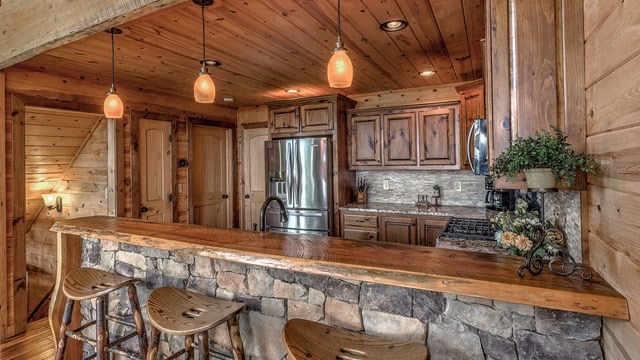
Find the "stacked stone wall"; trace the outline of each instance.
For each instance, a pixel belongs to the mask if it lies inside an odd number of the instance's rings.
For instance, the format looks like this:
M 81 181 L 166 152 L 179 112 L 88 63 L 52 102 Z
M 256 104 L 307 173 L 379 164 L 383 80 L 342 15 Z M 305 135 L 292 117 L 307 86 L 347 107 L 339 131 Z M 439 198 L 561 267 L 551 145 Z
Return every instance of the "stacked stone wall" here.
M 240 316 L 239 321 L 247 359 L 262 360 L 278 360 L 286 358 L 286 351 L 281 339 L 281 331 L 287 319 L 302 318 L 376 336 L 395 339 L 408 339 L 427 344 L 431 360 L 453 359 L 602 359 L 601 339 L 601 317 L 490 300 L 364 282 L 352 281 L 292 271 L 275 269 L 201 257 L 94 239 L 84 239 L 84 266 L 99 268 L 144 280 L 137 287 L 143 313 L 146 317 L 147 294 L 153 289 L 162 286 L 185 288 L 218 298 L 243 302 L 247 307 Z M 221 359 L 230 353 L 230 342 L 225 325 L 212 330 L 210 334 Z M 182 339 L 162 336 L 160 350 L 165 355 L 182 347 Z M 110 310 L 123 313 L 127 312 L 126 302 L 115 295 L 110 298 Z M 87 301 L 81 309 L 85 319 L 91 319 L 93 304 Z M 112 333 L 122 333 L 122 329 L 114 327 Z

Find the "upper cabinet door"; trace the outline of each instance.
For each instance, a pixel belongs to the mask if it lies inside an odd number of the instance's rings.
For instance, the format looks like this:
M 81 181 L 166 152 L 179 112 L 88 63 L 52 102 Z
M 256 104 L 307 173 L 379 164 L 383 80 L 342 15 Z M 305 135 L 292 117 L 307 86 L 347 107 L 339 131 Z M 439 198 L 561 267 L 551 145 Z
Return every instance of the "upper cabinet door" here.
M 384 126 L 383 133 L 385 137 L 384 160 L 385 165 L 417 165 L 416 154 L 415 129 L 416 127 L 415 112 L 405 112 L 394 114 L 384 115 Z
M 455 116 L 453 108 L 436 109 L 420 111 L 418 115 L 419 136 L 420 140 L 419 146 L 420 156 L 420 165 L 442 165 L 455 164 L 455 141 L 454 130 Z
M 379 166 L 382 164 L 381 155 L 381 143 L 380 138 L 381 134 L 380 123 L 380 115 L 376 114 L 375 115 L 359 116 L 353 116 L 351 119 L 351 139 L 350 143 L 351 151 L 351 166 Z
M 321 131 L 332 130 L 334 117 L 333 112 L 333 102 L 324 102 L 324 103 L 301 105 L 300 108 L 300 116 L 301 130 L 302 132 Z
M 272 134 L 289 133 L 295 133 L 299 131 L 300 126 L 299 107 L 295 106 L 286 106 L 288 107 L 275 108 L 270 110 L 270 125 Z

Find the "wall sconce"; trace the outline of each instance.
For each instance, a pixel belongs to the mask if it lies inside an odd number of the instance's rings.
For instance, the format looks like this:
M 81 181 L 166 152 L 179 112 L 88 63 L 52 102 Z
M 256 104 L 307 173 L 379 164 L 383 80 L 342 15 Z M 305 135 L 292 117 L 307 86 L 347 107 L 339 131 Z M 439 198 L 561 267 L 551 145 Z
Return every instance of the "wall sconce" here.
M 42 194 L 42 197 L 44 201 L 45 206 L 50 210 L 52 210 L 55 208 L 57 212 L 62 212 L 62 199 L 61 197 L 54 194 Z

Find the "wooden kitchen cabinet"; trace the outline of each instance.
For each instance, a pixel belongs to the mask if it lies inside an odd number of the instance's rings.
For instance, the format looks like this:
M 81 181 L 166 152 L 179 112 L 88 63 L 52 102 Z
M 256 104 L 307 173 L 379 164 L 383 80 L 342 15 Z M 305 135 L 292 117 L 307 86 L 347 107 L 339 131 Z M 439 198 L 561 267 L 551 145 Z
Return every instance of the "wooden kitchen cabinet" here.
M 350 117 L 349 168 L 355 170 L 383 170 L 391 169 L 414 170 L 424 169 L 453 170 L 459 169 L 457 162 L 457 155 L 458 143 L 455 137 L 455 124 L 457 120 L 458 105 L 453 103 L 436 106 L 426 107 L 397 107 L 381 109 L 352 110 L 348 111 Z
M 418 112 L 419 143 L 420 161 L 420 165 L 447 165 L 456 163 L 455 144 L 455 114 L 453 108 L 443 108 L 424 110 Z
M 382 165 L 381 154 L 382 144 L 381 140 L 380 121 L 381 116 L 377 114 L 372 115 L 354 116 L 351 119 L 351 128 L 350 153 L 351 165 L 356 166 L 378 166 Z
M 328 131 L 333 129 L 333 102 L 320 102 L 320 103 L 300 105 L 300 118 L 301 132 L 320 131 Z
M 417 238 L 416 245 L 429 246 L 435 247 L 437 238 L 444 229 L 447 223 L 448 218 L 443 218 L 439 219 L 417 219 Z
M 351 213 L 343 212 L 342 221 L 343 226 L 342 237 L 347 239 L 360 240 L 365 240 L 378 241 L 378 216 L 374 214 L 369 214 L 360 212 L 358 213 Z
M 470 132 L 474 120 L 480 118 L 485 118 L 484 88 L 483 83 L 483 79 L 480 79 L 456 88 L 460 98 L 460 136 L 459 140 L 460 144 L 460 149 L 461 169 L 470 169 L 470 166 L 467 155 L 467 145 L 469 130 Z
M 379 220 L 379 241 L 407 244 L 411 245 L 416 244 L 417 233 L 416 225 L 417 221 L 414 217 L 400 216 L 381 216 Z
M 417 165 L 416 159 L 415 136 L 416 128 L 415 123 L 416 116 L 415 112 L 403 112 L 396 114 L 388 114 L 383 115 L 383 123 L 384 147 L 383 151 L 384 157 L 384 164 L 388 166 L 399 165 Z
M 270 130 L 272 134 L 284 134 L 297 133 L 300 128 L 299 106 L 287 106 L 283 107 L 270 109 Z

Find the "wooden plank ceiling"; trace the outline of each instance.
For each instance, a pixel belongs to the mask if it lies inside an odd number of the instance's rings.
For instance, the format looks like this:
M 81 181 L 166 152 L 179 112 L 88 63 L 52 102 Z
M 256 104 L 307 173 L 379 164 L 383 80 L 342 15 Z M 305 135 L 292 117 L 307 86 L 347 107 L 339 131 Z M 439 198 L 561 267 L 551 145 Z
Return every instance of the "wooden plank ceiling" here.
M 211 69 L 217 88 L 216 103 L 222 103 L 224 97 L 234 97 L 233 106 L 259 105 L 272 100 L 335 93 L 337 89 L 329 89 L 326 79 L 326 64 L 335 45 L 337 22 L 337 0 L 216 0 L 215 5 L 205 9 L 207 57 L 221 61 L 223 66 Z M 460 82 L 482 77 L 482 40 L 485 36 L 484 15 L 484 0 L 342 0 L 342 38 L 355 67 L 354 83 L 351 87 L 339 91 L 345 95 Z M 200 7 L 189 1 L 121 25 L 124 34 L 116 37 L 116 87 L 143 89 L 150 94 L 167 94 L 192 102 L 192 87 L 202 58 Z M 102 32 L 39 55 L 20 64 L 24 68 L 50 71 L 70 76 L 86 76 L 103 80 L 106 92 L 110 83 L 110 34 Z M 379 30 L 380 23 L 391 19 L 405 19 L 410 25 L 403 30 L 389 33 Z M 423 70 L 436 70 L 436 75 L 429 77 L 418 76 Z M 292 95 L 283 91 L 290 88 L 300 89 L 301 93 Z

